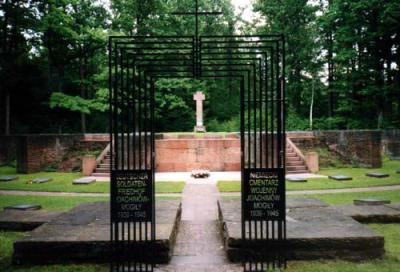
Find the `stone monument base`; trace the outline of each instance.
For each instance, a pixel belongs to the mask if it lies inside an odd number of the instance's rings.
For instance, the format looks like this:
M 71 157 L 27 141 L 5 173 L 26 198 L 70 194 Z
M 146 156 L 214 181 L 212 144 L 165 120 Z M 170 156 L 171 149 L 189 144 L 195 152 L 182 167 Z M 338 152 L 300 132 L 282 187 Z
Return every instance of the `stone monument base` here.
M 110 215 L 109 202 L 95 202 L 82 204 L 68 212 L 39 227 L 20 240 L 16 241 L 14 245 L 13 263 L 18 264 L 22 264 L 85 263 L 95 262 L 96 263 L 107 263 L 110 259 Z M 135 251 L 143 252 L 143 248 L 147 249 L 151 247 L 153 253 L 151 261 L 155 263 L 168 263 L 171 258 L 180 222 L 181 214 L 181 206 L 180 201 L 174 200 L 156 201 L 156 240 L 153 242 L 142 242 L 136 245 L 131 252 L 134 261 Z
M 287 239 L 285 249 L 287 260 L 294 260 L 332 259 L 355 260 L 368 260 L 372 258 L 380 258 L 384 253 L 384 238 L 378 235 L 365 226 L 359 223 L 350 217 L 316 199 L 293 199 L 289 198 L 287 201 Z M 230 260 L 234 262 L 239 262 L 246 261 L 247 255 L 259 261 L 264 261 L 274 257 L 269 255 L 277 249 L 282 248 L 282 243 L 273 242 L 267 242 L 264 240 L 242 240 L 241 235 L 241 204 L 240 199 L 222 199 L 219 203 L 219 219 L 224 242 L 224 246 Z
M 205 126 L 195 126 L 194 128 L 194 132 L 198 132 L 205 133 L 206 131 L 206 130 Z

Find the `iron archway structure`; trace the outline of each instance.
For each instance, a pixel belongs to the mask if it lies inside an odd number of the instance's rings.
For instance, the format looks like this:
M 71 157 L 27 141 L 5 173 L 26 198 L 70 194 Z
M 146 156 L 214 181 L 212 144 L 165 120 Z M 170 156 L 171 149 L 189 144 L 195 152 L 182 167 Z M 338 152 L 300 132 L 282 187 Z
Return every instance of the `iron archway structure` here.
M 238 82 L 240 88 L 241 128 L 240 126 L 242 187 L 242 240 L 263 240 L 274 248 L 271 260 L 274 266 L 284 266 L 284 254 L 278 249 L 283 247 L 286 241 L 285 180 L 285 60 L 285 44 L 283 35 L 257 35 L 250 36 L 114 36 L 109 38 L 110 135 L 111 141 L 111 222 L 112 271 L 123 271 L 153 271 L 136 267 L 136 262 L 148 262 L 156 235 L 154 182 L 155 178 L 155 104 L 156 80 L 163 78 L 227 78 Z M 269 210 L 261 207 L 265 204 L 275 208 Z M 269 195 L 269 199 L 262 196 Z

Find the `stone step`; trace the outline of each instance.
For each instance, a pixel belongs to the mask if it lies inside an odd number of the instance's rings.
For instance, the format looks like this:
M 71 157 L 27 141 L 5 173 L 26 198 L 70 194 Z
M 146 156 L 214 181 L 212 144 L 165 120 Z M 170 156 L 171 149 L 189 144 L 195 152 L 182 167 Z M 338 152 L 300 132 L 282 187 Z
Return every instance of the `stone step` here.
M 108 177 L 111 175 L 108 173 L 98 173 L 94 172 L 96 173 L 92 173 L 92 176 L 97 177 Z
M 286 161 L 286 165 L 289 166 L 304 166 L 304 163 L 302 161 L 298 160 L 296 161 Z
M 300 174 L 309 173 L 309 172 L 305 170 L 300 170 L 296 171 L 290 170 L 292 171 L 287 170 L 286 173 L 287 174 Z
M 102 169 L 98 168 L 94 171 L 97 173 L 109 173 L 110 172 L 109 169 Z
M 301 161 L 302 162 L 301 158 L 299 157 L 286 157 L 286 162 L 296 162 Z
M 291 170 L 295 170 L 293 171 L 300 170 L 307 170 L 306 166 L 302 165 L 303 166 L 287 166 L 286 169 L 290 171 Z

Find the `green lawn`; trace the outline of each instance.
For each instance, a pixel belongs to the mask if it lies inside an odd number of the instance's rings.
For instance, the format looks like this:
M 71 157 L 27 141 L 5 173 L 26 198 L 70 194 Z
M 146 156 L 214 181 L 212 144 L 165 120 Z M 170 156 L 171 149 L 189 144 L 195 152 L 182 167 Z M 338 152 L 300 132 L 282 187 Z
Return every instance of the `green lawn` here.
M 88 185 L 73 185 L 72 181 L 77 178 L 81 177 L 80 173 L 71 173 L 49 172 L 43 172 L 31 174 L 17 174 L 15 168 L 7 167 L 0 167 L 0 175 L 15 175 L 19 177 L 19 180 L 8 182 L 0 182 L 0 190 L 16 190 L 35 191 L 58 192 L 96 193 L 108 193 L 110 190 L 110 186 L 109 182 L 98 182 Z M 156 182 L 156 193 L 181 193 L 185 184 L 183 181 L 181 182 Z M 30 182 L 33 178 L 43 177 L 52 178 L 53 180 L 49 182 L 41 184 L 34 184 Z
M 88 202 L 105 201 L 109 201 L 109 197 L 81 197 L 59 196 L 55 197 L 33 196 L 23 196 L 17 195 L 19 196 L 9 195 L 0 195 L 0 211 L 3 207 L 7 206 L 21 204 L 37 204 L 41 205 L 43 209 L 52 210 L 62 210 L 60 211 L 68 210 L 76 206 L 81 203 Z
M 109 197 L 88 197 L 54 196 L 49 197 L 39 196 L 23 196 L 5 195 L 0 195 L 0 212 L 3 207 L 12 205 L 21 204 L 37 204 L 41 205 L 43 209 L 52 210 L 56 210 L 65 211 L 70 209 L 82 203 L 86 202 L 109 201 Z M 162 196 L 164 197 L 157 197 L 156 200 L 164 200 L 181 199 L 179 197 Z
M 350 188 L 373 187 L 391 185 L 400 185 L 400 174 L 396 174 L 396 170 L 400 169 L 400 161 L 384 161 L 383 167 L 378 169 L 360 168 L 349 168 L 327 169 L 322 170 L 317 174 L 326 175 L 345 175 L 353 177 L 353 181 L 339 181 L 323 178 L 316 178 L 308 179 L 308 183 L 296 183 L 286 182 L 287 191 L 302 190 L 333 189 Z M 218 181 L 218 189 L 222 192 L 240 192 L 240 181 Z M 380 179 L 364 176 L 367 172 L 381 172 L 390 174 L 390 177 Z
M 400 271 L 400 224 L 371 224 L 370 227 L 385 237 L 385 246 L 386 254 L 383 259 L 373 260 L 362 262 L 327 261 L 299 262 L 290 262 L 287 272 L 389 272 Z
M 289 197 L 317 198 L 331 205 L 337 205 L 352 204 L 354 199 L 371 198 L 376 198 L 390 200 L 394 203 L 400 203 L 400 190 L 392 190 L 390 191 L 383 191 L 369 192 L 347 193 L 321 194 L 293 195 L 289 195 Z

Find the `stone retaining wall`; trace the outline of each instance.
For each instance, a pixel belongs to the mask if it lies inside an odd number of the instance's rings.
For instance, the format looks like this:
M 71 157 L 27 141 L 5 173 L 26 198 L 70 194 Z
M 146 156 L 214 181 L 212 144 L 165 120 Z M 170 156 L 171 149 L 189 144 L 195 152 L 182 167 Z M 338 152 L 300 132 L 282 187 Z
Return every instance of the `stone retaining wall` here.
M 382 149 L 384 153 L 384 154 L 388 155 L 390 159 L 400 160 L 400 130 L 384 130 L 386 131 L 382 131 Z
M 197 138 L 191 138 L 187 135 L 186 137 L 171 139 L 160 139 L 156 140 L 156 169 L 161 172 L 188 171 L 195 169 L 206 169 L 212 171 L 240 171 L 240 141 L 238 137 L 216 138 L 211 137 Z
M 382 166 L 382 131 L 374 130 L 353 130 L 339 131 L 336 130 L 332 131 L 295 132 L 288 132 L 287 134 L 300 149 L 318 147 L 327 148 L 335 152 L 341 156 L 343 160 L 357 166 L 366 167 L 378 168 Z
M 57 135 L 48 134 L 44 135 L 24 135 L 16 136 L 16 149 L 17 171 L 19 173 L 30 173 L 37 172 L 49 167 L 56 166 L 57 169 L 65 170 L 68 166 L 63 167 L 63 164 L 67 164 L 70 159 L 75 160 L 80 160 L 80 156 L 84 155 L 84 153 L 94 151 L 101 151 L 107 145 L 107 141 L 96 142 L 98 141 L 87 140 L 80 134 L 69 134 Z
M 176 134 L 156 134 L 156 163 L 157 171 L 189 171 L 193 169 L 205 168 L 214 171 L 240 171 L 240 141 L 238 133 L 222 134 L 205 133 L 207 134 L 180 133 Z M 26 135 L 0 136 L 0 164 L 4 164 L 13 160 L 17 159 L 18 171 L 28 173 L 39 171 L 51 164 L 62 164 L 66 154 L 72 150 L 80 150 L 84 152 L 88 150 L 100 150 L 106 146 L 109 140 L 109 134 L 72 134 L 54 135 L 48 134 L 46 135 Z M 381 155 L 383 151 L 392 158 L 400 158 L 400 130 L 377 131 L 373 130 L 355 130 L 353 131 L 340 131 L 288 132 L 287 134 L 300 149 L 327 148 L 337 153 L 346 161 L 355 165 L 370 167 L 380 167 L 382 163 Z

